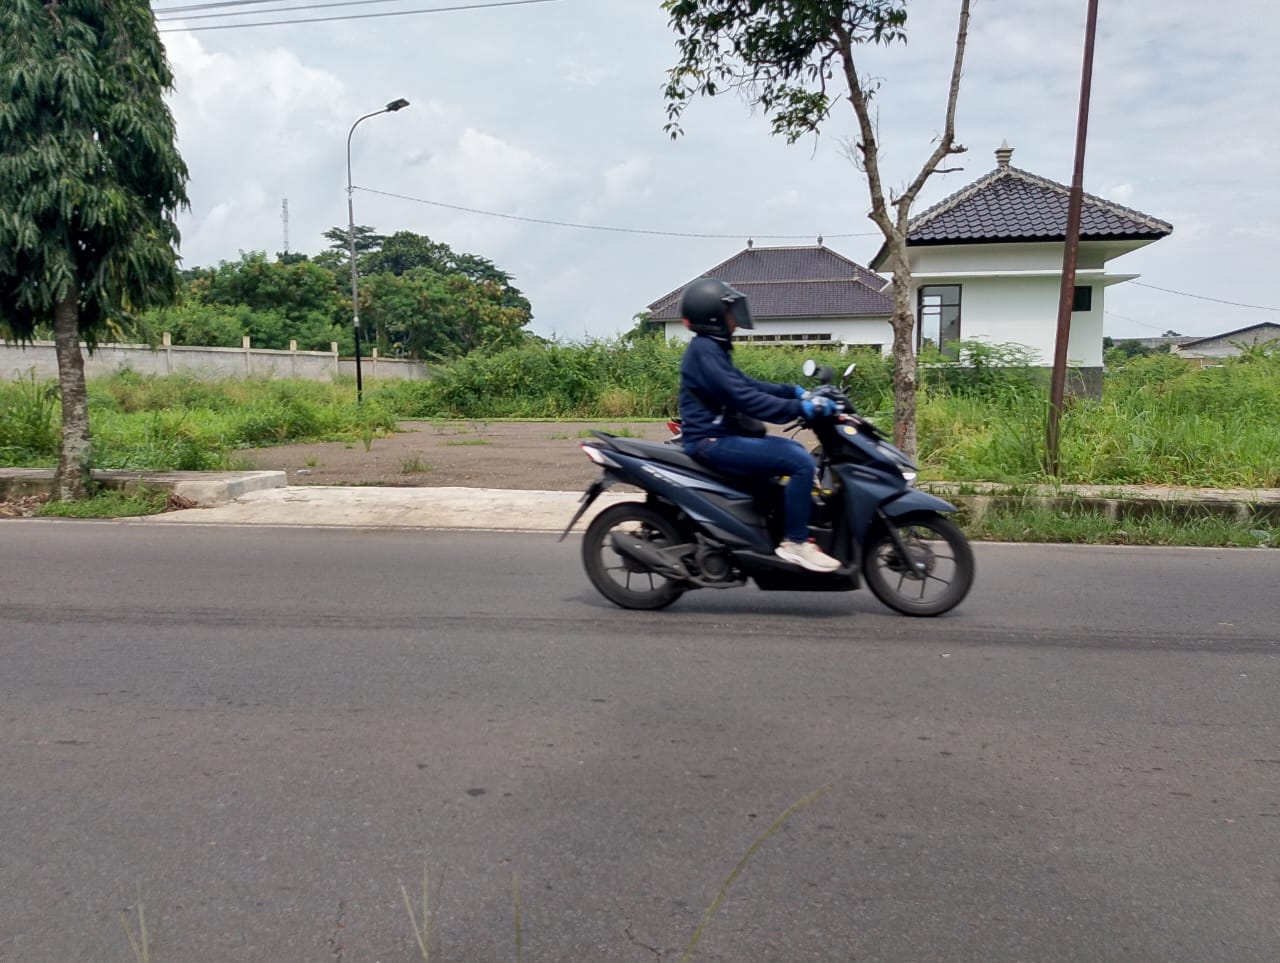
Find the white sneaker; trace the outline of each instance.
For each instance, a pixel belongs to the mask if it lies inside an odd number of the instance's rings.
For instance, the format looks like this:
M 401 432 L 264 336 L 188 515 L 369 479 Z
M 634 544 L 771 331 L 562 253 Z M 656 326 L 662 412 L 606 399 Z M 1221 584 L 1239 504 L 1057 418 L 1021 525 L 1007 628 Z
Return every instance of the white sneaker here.
M 838 560 L 823 552 L 812 539 L 805 542 L 783 540 L 775 550 L 777 556 L 812 572 L 827 573 L 833 572 L 840 568 L 841 564 Z

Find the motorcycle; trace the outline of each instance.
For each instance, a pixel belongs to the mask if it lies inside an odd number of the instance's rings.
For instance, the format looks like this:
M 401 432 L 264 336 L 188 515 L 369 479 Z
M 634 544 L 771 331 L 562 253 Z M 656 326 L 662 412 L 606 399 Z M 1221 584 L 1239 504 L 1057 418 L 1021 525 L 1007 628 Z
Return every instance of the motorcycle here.
M 856 366 L 850 364 L 838 385 L 832 384 L 834 370 L 810 360 L 803 365 L 804 375 L 820 382 L 809 393 L 831 399 L 835 414 L 798 420 L 786 430 L 809 429 L 819 442 L 813 449 L 815 476 L 810 533 L 822 549 L 842 563 L 831 573 L 812 573 L 773 554 L 783 530 L 782 480 L 749 478 L 718 473 L 692 459 L 676 444 L 621 437 L 598 430 L 580 446 L 602 472 L 586 489 L 561 541 L 603 492 L 618 483 L 642 490 L 645 501 L 628 501 L 603 509 L 587 526 L 581 549 L 585 571 L 595 589 L 622 608 L 656 610 L 670 605 L 690 589 L 739 587 L 751 580 L 762 590 L 852 591 L 864 580 L 881 603 L 907 616 L 936 616 L 951 610 L 966 597 L 974 578 L 974 557 L 965 535 L 948 516 L 957 508 L 943 499 L 915 488 L 918 468 L 859 413 L 847 394 L 847 383 Z

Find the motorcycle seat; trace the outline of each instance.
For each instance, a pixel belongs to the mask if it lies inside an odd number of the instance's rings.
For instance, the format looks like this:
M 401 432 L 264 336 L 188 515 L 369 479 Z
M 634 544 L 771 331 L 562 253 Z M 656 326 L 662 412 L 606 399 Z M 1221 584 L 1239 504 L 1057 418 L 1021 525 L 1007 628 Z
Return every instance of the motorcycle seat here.
M 765 480 L 758 477 L 719 472 L 693 458 L 680 449 L 669 444 L 638 439 L 625 438 L 601 432 L 592 432 L 599 438 L 608 442 L 609 446 L 624 454 L 668 465 L 721 480 L 737 488 L 749 491 L 771 487 L 776 484 L 776 478 Z

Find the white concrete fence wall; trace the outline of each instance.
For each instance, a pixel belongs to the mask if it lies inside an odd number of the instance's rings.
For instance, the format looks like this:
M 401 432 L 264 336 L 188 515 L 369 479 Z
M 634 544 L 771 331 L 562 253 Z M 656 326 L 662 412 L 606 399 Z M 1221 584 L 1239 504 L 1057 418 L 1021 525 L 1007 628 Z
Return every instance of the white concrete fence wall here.
M 252 348 L 248 337 L 236 348 L 171 345 L 170 334 L 164 333 L 161 346 L 142 344 L 99 344 L 91 356 L 84 346 L 86 376 L 90 378 L 112 374 L 125 369 L 146 375 L 166 375 L 182 373 L 204 380 L 252 377 L 330 381 L 335 375 L 356 376 L 355 358 L 339 358 L 337 343 L 331 343 L 329 352 L 297 350 L 295 341 L 291 341 L 289 350 Z M 28 344 L 0 340 L 0 381 L 26 376 L 33 370 L 37 378 L 57 378 L 58 372 L 55 347 L 52 341 L 38 341 Z M 425 380 L 430 377 L 427 366 L 421 362 L 379 358 L 375 349 L 361 360 L 361 380 L 394 379 Z

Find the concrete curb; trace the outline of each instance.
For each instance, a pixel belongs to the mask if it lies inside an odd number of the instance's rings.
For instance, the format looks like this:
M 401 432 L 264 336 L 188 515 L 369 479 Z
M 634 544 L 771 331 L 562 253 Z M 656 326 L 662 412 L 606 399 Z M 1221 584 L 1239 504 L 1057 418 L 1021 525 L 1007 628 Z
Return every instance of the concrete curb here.
M 186 471 L 164 472 L 139 472 L 120 470 L 95 470 L 91 472 L 92 480 L 112 490 L 130 491 L 142 488 L 171 490 L 175 495 L 188 499 L 200 505 L 210 505 L 226 503 L 254 491 L 284 487 L 288 481 L 284 471 L 210 472 Z M 48 493 L 52 488 L 54 469 L 0 468 L 0 499 L 4 499 Z
M 1180 521 L 1211 516 L 1221 516 L 1245 521 L 1254 520 L 1280 522 L 1280 491 L 1272 489 L 1209 489 L 1131 485 L 1109 486 L 1075 485 L 1049 486 L 1011 486 L 992 483 L 954 483 L 936 482 L 923 484 L 922 488 L 950 500 L 975 520 L 993 509 L 1004 507 L 1025 507 L 1033 503 L 1044 510 L 1070 514 L 1093 512 L 1113 520 L 1161 516 Z

